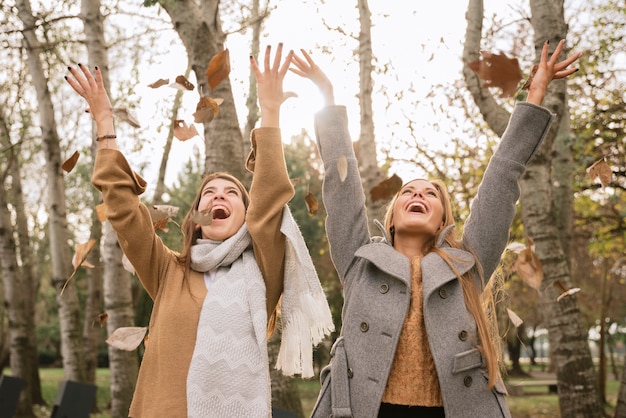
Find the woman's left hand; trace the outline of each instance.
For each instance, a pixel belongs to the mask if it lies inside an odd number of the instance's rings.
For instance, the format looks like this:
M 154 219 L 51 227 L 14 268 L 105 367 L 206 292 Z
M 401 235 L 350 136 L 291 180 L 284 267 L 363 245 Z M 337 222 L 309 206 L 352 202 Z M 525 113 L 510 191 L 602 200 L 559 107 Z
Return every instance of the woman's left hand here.
M 270 65 L 271 57 L 271 46 L 267 45 L 264 61 L 264 70 L 262 73 L 253 56 L 250 57 L 251 65 L 257 81 L 257 89 L 261 111 L 261 126 L 268 127 L 279 127 L 279 123 L 280 107 L 284 101 L 290 97 L 295 97 L 296 93 L 283 91 L 283 81 L 291 63 L 293 51 L 290 51 L 281 66 L 283 44 L 279 42 L 273 62 Z

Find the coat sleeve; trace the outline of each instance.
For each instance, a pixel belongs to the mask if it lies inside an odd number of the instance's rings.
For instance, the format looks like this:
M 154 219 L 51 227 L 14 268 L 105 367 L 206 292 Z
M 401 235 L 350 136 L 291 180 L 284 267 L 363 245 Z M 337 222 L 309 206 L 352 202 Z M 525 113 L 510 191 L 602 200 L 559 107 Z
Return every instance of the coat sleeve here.
M 356 250 L 370 241 L 365 203 L 365 197 L 358 168 L 358 164 L 349 132 L 346 108 L 342 106 L 330 106 L 317 113 L 315 119 L 315 132 L 319 151 L 324 164 L 323 202 L 327 213 L 326 224 L 326 231 L 330 246 L 331 256 L 339 277 L 343 284 L 349 269 L 353 261 Z M 347 161 L 347 173 L 345 179 L 342 179 L 343 164 Z
M 92 179 L 92 183 L 102 194 L 106 210 L 106 217 L 115 231 L 122 250 L 133 266 L 139 279 L 150 296 L 154 299 L 160 284 L 160 278 L 164 277 L 169 264 L 175 260 L 175 255 L 161 240 L 155 232 L 151 216 L 147 207 L 140 201 L 139 197 L 146 189 L 146 181 L 132 170 L 123 154 L 116 150 L 102 149 L 97 152 Z
M 463 240 L 466 245 L 475 252 L 482 265 L 485 280 L 489 279 L 497 266 L 509 238 L 509 230 L 515 215 L 516 205 L 520 192 L 518 181 L 548 132 L 554 117 L 547 109 L 525 102 L 520 102 L 516 106 L 511 116 L 508 126 L 496 151 L 490 160 L 476 195 L 471 204 L 469 216 L 464 226 Z
M 251 135 L 251 150 L 245 166 L 254 174 L 250 190 L 250 204 L 246 217 L 246 224 L 252 238 L 254 254 L 265 281 L 266 289 L 268 319 L 271 323 L 278 301 L 283 290 L 283 280 L 286 238 L 280 231 L 284 206 L 290 201 L 294 194 L 294 190 L 288 175 L 280 132 L 279 128 L 256 128 Z

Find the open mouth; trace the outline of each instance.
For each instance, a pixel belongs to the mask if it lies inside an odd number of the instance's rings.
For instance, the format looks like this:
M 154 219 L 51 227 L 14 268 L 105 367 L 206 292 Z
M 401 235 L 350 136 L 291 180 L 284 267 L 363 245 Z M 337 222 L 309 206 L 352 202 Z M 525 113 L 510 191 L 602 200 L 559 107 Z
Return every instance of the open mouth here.
M 423 203 L 419 202 L 414 202 L 408 205 L 407 211 L 412 213 L 416 213 L 425 214 L 428 212 L 427 208 Z
M 216 207 L 213 207 L 211 211 L 212 217 L 214 219 L 225 219 L 229 217 L 230 216 L 230 212 L 227 208 L 220 206 Z

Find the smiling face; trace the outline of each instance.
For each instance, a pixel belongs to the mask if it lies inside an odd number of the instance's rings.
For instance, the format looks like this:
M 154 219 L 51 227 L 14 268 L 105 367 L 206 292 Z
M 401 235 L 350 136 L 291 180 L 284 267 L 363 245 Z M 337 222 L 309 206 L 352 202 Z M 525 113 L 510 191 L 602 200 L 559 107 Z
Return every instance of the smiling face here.
M 402 238 L 420 236 L 427 240 L 433 239 L 444 223 L 444 216 L 445 210 L 442 202 L 443 198 L 440 189 L 428 180 L 417 179 L 405 184 L 398 193 L 393 205 L 388 222 L 388 227 L 393 228 L 394 242 Z
M 209 208 L 213 218 L 211 224 L 201 226 L 202 238 L 220 241 L 224 240 L 234 235 L 241 227 L 245 220 L 246 208 L 242 191 L 237 184 L 224 178 L 216 178 L 207 182 L 202 189 L 197 211 L 202 211 Z

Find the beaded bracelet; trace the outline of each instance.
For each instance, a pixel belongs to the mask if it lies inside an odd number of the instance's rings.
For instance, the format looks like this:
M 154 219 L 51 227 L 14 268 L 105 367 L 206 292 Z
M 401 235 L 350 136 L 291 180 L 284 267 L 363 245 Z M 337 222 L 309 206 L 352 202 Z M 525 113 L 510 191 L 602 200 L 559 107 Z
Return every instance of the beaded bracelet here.
M 117 138 L 115 134 L 107 134 L 102 136 L 96 137 L 96 141 L 99 141 L 105 139 L 115 139 Z

